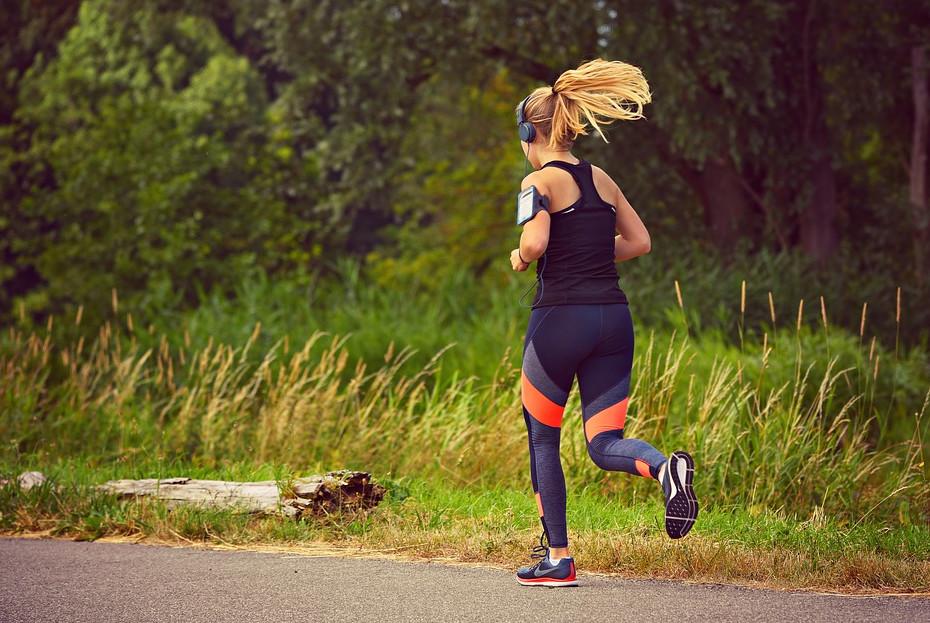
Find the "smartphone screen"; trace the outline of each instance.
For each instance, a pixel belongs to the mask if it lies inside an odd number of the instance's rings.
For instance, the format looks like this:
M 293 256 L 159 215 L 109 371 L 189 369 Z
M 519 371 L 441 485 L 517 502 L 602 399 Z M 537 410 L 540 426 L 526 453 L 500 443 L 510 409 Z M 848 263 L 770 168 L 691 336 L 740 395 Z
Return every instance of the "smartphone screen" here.
M 519 225 L 532 218 L 536 191 L 535 187 L 532 186 L 520 192 L 518 199 L 517 220 Z

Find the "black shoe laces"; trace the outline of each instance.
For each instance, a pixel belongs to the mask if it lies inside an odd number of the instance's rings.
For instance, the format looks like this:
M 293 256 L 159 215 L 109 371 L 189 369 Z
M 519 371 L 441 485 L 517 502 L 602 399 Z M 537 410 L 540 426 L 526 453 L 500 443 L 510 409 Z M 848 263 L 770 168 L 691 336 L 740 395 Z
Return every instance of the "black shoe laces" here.
M 544 543 L 548 542 L 547 536 L 544 529 L 540 536 L 539 541 L 539 545 L 533 548 L 533 553 L 531 554 L 531 558 L 536 559 L 543 559 L 548 555 L 549 551 L 549 547 Z

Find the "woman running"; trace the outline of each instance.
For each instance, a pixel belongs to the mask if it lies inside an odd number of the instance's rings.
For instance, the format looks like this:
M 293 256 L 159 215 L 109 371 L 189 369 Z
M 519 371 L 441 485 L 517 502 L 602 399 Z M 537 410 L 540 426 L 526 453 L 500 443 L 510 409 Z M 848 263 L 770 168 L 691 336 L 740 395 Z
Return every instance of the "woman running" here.
M 691 529 L 699 511 L 692 485 L 694 463 L 688 452 L 674 451 L 668 458 L 646 441 L 623 438 L 634 349 L 633 323 L 625 294 L 619 287 L 616 263 L 648 253 L 652 245 L 646 228 L 615 182 L 601 169 L 571 154 L 574 139 L 587 133 L 588 123 L 606 140 L 600 126 L 618 120 L 642 119 L 642 107 L 651 101 L 650 89 L 640 69 L 624 62 L 596 59 L 563 73 L 552 86 L 536 88 L 516 109 L 522 148 L 534 171 L 524 178 L 521 189 L 535 188 L 549 203 L 524 224 L 519 247 L 511 252 L 512 269 L 524 272 L 536 259 L 538 285 L 524 340 L 521 380 L 523 413 L 528 433 L 531 480 L 543 532 L 531 558 L 541 558 L 535 565 L 517 570 L 517 582 L 528 585 L 559 586 L 577 585 L 575 563 L 569 554 L 566 521 L 566 491 L 559 450 L 563 411 L 576 374 L 578 379 L 587 449 L 595 464 L 604 470 L 621 471 L 659 481 L 665 497 L 665 529 L 671 538 L 681 538 Z

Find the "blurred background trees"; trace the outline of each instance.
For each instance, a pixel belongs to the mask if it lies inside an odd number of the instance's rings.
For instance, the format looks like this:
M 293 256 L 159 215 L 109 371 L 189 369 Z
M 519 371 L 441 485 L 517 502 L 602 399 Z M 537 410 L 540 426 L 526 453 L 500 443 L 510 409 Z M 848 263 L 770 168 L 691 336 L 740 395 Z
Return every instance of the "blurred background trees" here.
M 209 291 L 233 295 L 238 283 L 256 270 L 278 280 L 332 277 L 345 257 L 365 263 L 366 279 L 385 287 L 429 290 L 450 271 L 464 269 L 491 288 L 510 278 L 506 257 L 519 232 L 512 225 L 512 201 L 524 168 L 513 127 L 513 109 L 529 90 L 594 57 L 624 60 L 642 67 L 655 93 L 645 121 L 612 126 L 608 144 L 593 135 L 579 140 L 575 152 L 602 165 L 624 189 L 653 234 L 653 254 L 619 270 L 632 281 L 631 301 L 660 279 L 672 302 L 671 280 L 678 279 L 706 307 L 705 322 L 713 323 L 714 300 L 733 296 L 744 278 L 759 297 L 771 289 L 788 301 L 825 295 L 835 321 L 857 331 L 862 303 L 867 300 L 884 338 L 894 337 L 897 286 L 907 305 L 901 340 L 925 343 L 930 322 L 928 268 L 926 95 L 930 3 L 890 0 L 881 7 L 835 0 L 708 2 L 601 0 L 578 2 L 323 0 L 219 1 L 161 0 L 145 3 L 12 0 L 4 3 L 0 57 L 4 87 L 0 104 L 0 258 L 0 315 L 8 322 L 63 313 L 83 304 L 88 317 L 103 317 L 115 288 L 123 306 L 142 318 L 195 307 Z M 724 277 L 701 278 L 710 266 Z

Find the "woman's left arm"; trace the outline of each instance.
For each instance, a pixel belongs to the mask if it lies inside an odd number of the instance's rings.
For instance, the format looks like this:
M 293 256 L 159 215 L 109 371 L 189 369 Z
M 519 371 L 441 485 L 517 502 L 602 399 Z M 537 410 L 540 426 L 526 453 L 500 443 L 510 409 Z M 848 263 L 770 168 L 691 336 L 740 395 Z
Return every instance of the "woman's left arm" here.
M 519 246 L 511 252 L 511 261 L 514 270 L 520 271 L 526 270 L 530 264 L 544 254 L 548 245 L 550 228 L 550 214 L 546 209 L 537 213 L 533 218 L 523 225 Z M 540 171 L 535 171 L 526 176 L 521 185 L 521 191 L 534 184 L 539 194 L 550 197 L 551 195 Z

